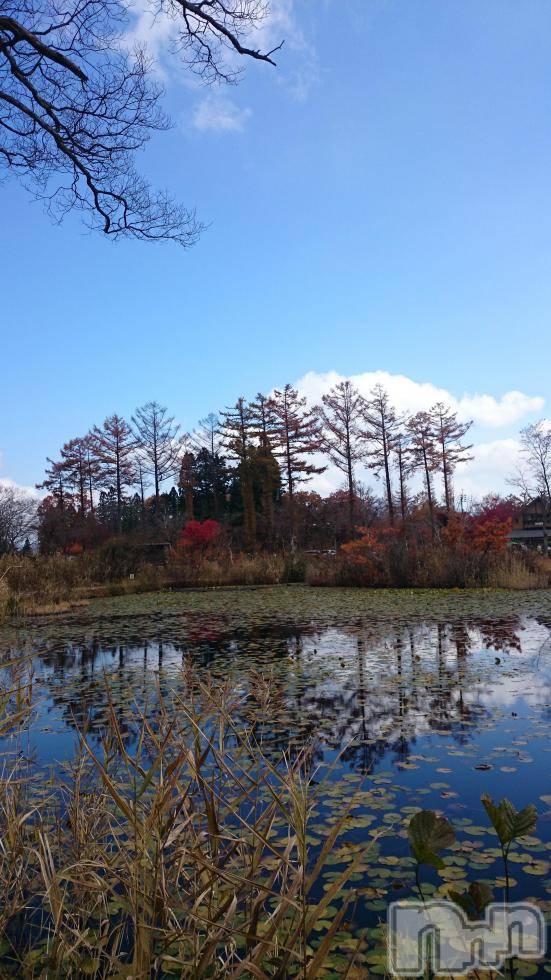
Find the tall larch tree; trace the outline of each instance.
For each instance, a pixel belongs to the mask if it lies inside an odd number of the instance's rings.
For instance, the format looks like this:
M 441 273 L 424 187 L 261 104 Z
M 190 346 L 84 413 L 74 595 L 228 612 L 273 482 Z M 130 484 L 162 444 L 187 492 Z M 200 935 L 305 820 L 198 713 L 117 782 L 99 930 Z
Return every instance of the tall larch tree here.
M 392 488 L 391 473 L 391 455 L 394 450 L 394 441 L 399 423 L 397 412 L 390 402 L 389 396 L 386 390 L 381 384 L 376 384 L 368 398 L 364 400 L 363 413 L 363 434 L 368 446 L 366 455 L 368 467 L 373 470 L 375 477 L 384 479 L 389 523 L 392 527 L 395 522 L 395 513 Z
M 461 441 L 472 426 L 472 421 L 460 422 L 456 413 L 443 403 L 438 401 L 429 411 L 433 418 L 438 448 L 439 463 L 443 478 L 445 506 L 448 513 L 454 509 L 453 490 L 453 473 L 458 464 L 470 461 L 474 458 L 470 453 L 473 445 L 464 445 Z
M 178 473 L 180 465 L 181 441 L 179 437 L 179 426 L 166 408 L 154 400 L 137 409 L 132 419 L 134 437 L 143 465 L 143 474 L 152 477 L 155 499 L 155 509 L 157 514 L 159 507 L 160 487 L 162 482 Z
M 400 513 L 403 525 L 405 524 L 408 510 L 408 489 L 407 484 L 408 478 L 412 470 L 412 462 L 409 443 L 409 435 L 406 429 L 398 429 L 394 436 L 394 456 L 395 466 L 398 476 L 400 500 Z
M 119 415 L 115 414 L 106 418 L 100 428 L 95 425 L 91 432 L 90 437 L 91 448 L 99 468 L 99 481 L 103 487 L 114 488 L 116 496 L 116 519 L 117 533 L 121 532 L 122 511 L 125 488 L 130 487 L 136 482 L 136 471 L 134 463 L 135 438 L 131 428 L 127 421 Z
M 355 484 L 354 466 L 365 457 L 367 447 L 362 428 L 364 401 L 358 390 L 351 381 L 345 380 L 336 385 L 322 397 L 322 404 L 317 408 L 322 430 L 322 446 L 324 451 L 335 466 L 346 475 L 348 496 L 349 532 L 353 534 L 354 522 Z
M 292 545 L 295 539 L 295 517 L 294 494 L 299 485 L 310 480 L 313 475 L 323 473 L 326 467 L 315 464 L 310 457 L 322 449 L 321 425 L 315 408 L 307 408 L 306 397 L 301 397 L 296 389 L 287 383 L 284 388 L 275 390 L 271 399 L 272 406 L 276 421 L 274 453 L 282 461 L 283 477 L 288 496 Z
M 250 407 L 242 395 L 233 406 L 222 411 L 221 435 L 224 448 L 236 465 L 238 477 L 243 511 L 243 537 L 244 545 L 247 550 L 253 550 L 256 545 L 256 516 L 251 455 L 251 440 L 253 436 L 253 427 Z
M 407 429 L 410 440 L 410 448 L 411 458 L 414 468 L 421 472 L 425 487 L 432 537 L 436 537 L 435 512 L 435 504 L 432 483 L 432 474 L 439 468 L 437 433 L 435 429 L 433 416 L 428 412 L 423 411 L 414 415 L 408 420 Z
M 68 481 L 62 460 L 54 461 L 48 457 L 45 473 L 45 477 L 42 483 L 36 484 L 36 489 L 46 490 L 48 494 L 54 499 L 62 514 L 66 506 L 68 491 Z
M 218 414 L 211 412 L 205 417 L 199 420 L 198 426 L 194 431 L 191 440 L 195 449 L 205 449 L 214 456 L 220 451 L 221 445 L 220 418 Z

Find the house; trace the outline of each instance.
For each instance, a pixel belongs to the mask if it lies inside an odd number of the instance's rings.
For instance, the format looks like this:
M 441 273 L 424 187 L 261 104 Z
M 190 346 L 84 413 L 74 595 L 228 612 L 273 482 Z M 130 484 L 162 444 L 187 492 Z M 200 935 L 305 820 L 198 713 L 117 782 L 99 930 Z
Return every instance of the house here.
M 539 549 L 547 553 L 551 540 L 551 502 L 545 496 L 540 496 L 533 499 L 523 506 L 518 516 L 513 522 L 513 527 L 509 537 L 510 543 L 519 546 Z

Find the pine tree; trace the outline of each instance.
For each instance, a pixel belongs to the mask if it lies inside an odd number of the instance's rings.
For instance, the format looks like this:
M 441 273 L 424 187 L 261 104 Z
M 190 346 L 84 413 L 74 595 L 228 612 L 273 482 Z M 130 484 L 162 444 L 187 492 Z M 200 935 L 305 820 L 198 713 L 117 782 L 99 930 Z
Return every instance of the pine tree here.
M 156 402 L 152 401 L 137 409 L 132 419 L 134 434 L 143 469 L 143 476 L 150 475 L 153 481 L 155 498 L 155 511 L 158 516 L 159 506 L 160 486 L 162 482 L 179 473 L 181 441 L 178 436 L 179 426 L 172 417 L 167 414 L 167 409 Z
M 382 385 L 378 384 L 373 388 L 369 398 L 364 401 L 363 415 L 364 427 L 363 433 L 368 445 L 367 458 L 369 467 L 377 478 L 384 476 L 389 523 L 393 527 L 395 520 L 395 516 L 391 478 L 391 455 L 394 449 L 394 441 L 399 421 L 395 408 L 391 405 L 388 393 Z
M 90 475 L 89 447 L 86 437 L 77 437 L 66 442 L 60 451 L 61 461 L 67 483 L 71 487 L 79 502 L 79 511 L 82 518 L 86 517 L 89 487 Z
M 430 409 L 430 413 L 433 417 L 438 449 L 439 464 L 442 472 L 446 510 L 448 514 L 453 508 L 453 472 L 459 463 L 471 461 L 473 457 L 469 453 L 473 445 L 463 445 L 461 441 L 473 424 L 471 420 L 463 423 L 458 421 L 457 413 L 452 412 L 443 402 L 438 402 Z
M 119 534 L 121 530 L 122 510 L 124 494 L 124 488 L 132 486 L 136 481 L 136 471 L 134 463 L 135 440 L 130 425 L 121 417 L 115 414 L 105 419 L 101 428 L 96 426 L 92 429 L 90 441 L 93 454 L 98 464 L 100 485 L 108 488 L 114 487 L 116 498 L 116 529 Z
M 192 433 L 192 442 L 196 455 L 196 462 L 200 465 L 202 492 L 210 495 L 212 504 L 208 514 L 218 520 L 223 512 L 225 502 L 224 497 L 227 486 L 227 477 L 225 461 L 221 455 L 222 443 L 221 424 L 219 415 L 212 412 L 199 421 L 197 429 Z
M 310 480 L 313 475 L 324 472 L 327 467 L 316 465 L 310 458 L 312 454 L 320 451 L 322 447 L 322 439 L 320 423 L 316 411 L 306 407 L 306 398 L 300 396 L 296 389 L 288 384 L 281 390 L 275 390 L 270 402 L 276 419 L 274 454 L 281 459 L 285 485 L 288 497 L 292 545 L 295 537 L 295 518 L 294 495 L 298 485 Z
M 234 406 L 221 411 L 222 422 L 221 431 L 222 444 L 236 465 L 243 511 L 243 529 L 244 545 L 247 550 L 253 550 L 256 545 L 256 516 L 250 448 L 253 429 L 251 411 L 244 398 L 240 397 Z
M 189 450 L 183 454 L 180 470 L 178 483 L 179 489 L 183 492 L 185 503 L 185 518 L 186 522 L 194 520 L 194 500 L 195 478 L 195 455 Z
M 352 535 L 354 524 L 354 512 L 355 490 L 354 465 L 366 456 L 366 443 L 361 426 L 363 416 L 364 400 L 351 381 L 345 380 L 332 388 L 322 399 L 322 405 L 317 408 L 322 428 L 323 448 L 334 465 L 346 475 L 348 496 L 349 524 L 349 531 Z

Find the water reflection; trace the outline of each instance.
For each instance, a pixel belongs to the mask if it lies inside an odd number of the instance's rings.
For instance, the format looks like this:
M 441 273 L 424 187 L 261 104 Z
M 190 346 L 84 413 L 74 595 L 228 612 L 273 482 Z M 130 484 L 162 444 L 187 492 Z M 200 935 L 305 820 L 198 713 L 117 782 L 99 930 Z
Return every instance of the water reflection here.
M 112 623 L 112 635 L 75 637 L 64 643 L 36 644 L 33 663 L 41 697 L 34 729 L 36 752 L 42 753 L 41 731 L 49 731 L 48 756 L 55 752 L 55 735 L 88 725 L 92 733 L 100 734 L 108 705 L 105 676 L 118 707 L 122 732 L 130 742 L 136 732 L 129 700 L 138 706 L 155 700 L 157 689 L 165 695 L 180 684 L 181 666 L 189 661 L 223 681 L 229 677 L 242 696 L 238 710 L 249 722 L 255 715 L 257 674 L 269 674 L 273 700 L 278 704 L 277 719 L 255 718 L 256 733 L 277 753 L 291 744 L 297 750 L 307 742 L 314 742 L 316 761 L 342 751 L 342 764 L 358 772 L 372 772 L 382 759 L 403 767 L 419 741 L 432 735 L 446 736 L 460 747 L 490 731 L 521 697 L 525 709 L 548 706 L 550 702 L 551 628 L 549 620 L 516 616 L 493 620 L 462 619 L 443 622 L 401 622 L 391 625 L 358 618 L 347 624 L 242 623 L 233 629 L 225 616 L 181 617 L 170 637 L 156 638 L 150 621 L 146 637 L 118 640 L 119 621 Z

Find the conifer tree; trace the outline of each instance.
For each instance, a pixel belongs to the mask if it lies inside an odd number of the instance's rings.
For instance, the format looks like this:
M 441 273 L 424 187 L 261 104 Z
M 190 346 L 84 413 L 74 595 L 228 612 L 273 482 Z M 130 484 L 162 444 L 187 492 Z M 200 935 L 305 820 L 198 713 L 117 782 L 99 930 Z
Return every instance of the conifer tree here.
M 259 442 L 255 452 L 255 467 L 260 485 L 261 506 L 266 530 L 266 543 L 271 543 L 273 536 L 274 514 L 274 500 L 280 489 L 281 483 L 281 477 L 279 465 L 273 451 L 274 444 L 277 437 L 277 421 L 272 400 L 263 394 L 258 393 L 254 402 L 250 403 L 250 409 L 253 433 Z
M 160 486 L 163 481 L 176 475 L 179 471 L 180 461 L 181 440 L 178 436 L 180 426 L 167 413 L 167 409 L 154 400 L 137 409 L 132 419 L 135 440 L 142 464 L 144 476 L 150 475 L 153 481 L 155 498 L 155 509 L 157 515 L 159 508 Z
M 116 495 L 116 523 L 117 533 L 121 532 L 122 511 L 124 488 L 132 486 L 136 481 L 136 471 L 134 463 L 135 441 L 131 427 L 123 418 L 115 414 L 106 418 L 101 427 L 94 426 L 90 435 L 90 443 L 93 455 L 98 465 L 98 478 L 101 485 L 108 488 L 113 487 Z
M 430 519 L 431 533 L 434 538 L 436 531 L 434 515 L 434 499 L 432 485 L 432 475 L 438 468 L 439 464 L 437 442 L 437 433 L 435 429 L 433 417 L 427 412 L 420 412 L 408 419 L 407 428 L 410 439 L 410 451 L 414 468 L 421 470 L 425 486 Z
M 223 512 L 227 473 L 225 461 L 221 454 L 222 445 L 221 424 L 219 415 L 212 412 L 199 421 L 197 429 L 193 432 L 192 443 L 196 456 L 196 462 L 200 468 L 202 491 L 210 496 L 212 503 L 212 511 L 211 516 L 218 520 Z
M 408 498 L 407 481 L 412 469 L 412 462 L 410 454 L 409 437 L 407 430 L 398 430 L 394 437 L 394 446 L 395 464 L 398 475 L 400 498 L 400 509 L 402 524 L 406 522 L 408 507 Z
M 300 396 L 297 390 L 288 383 L 283 389 L 274 391 L 271 402 L 276 421 L 274 453 L 282 462 L 283 477 L 288 496 L 291 533 L 291 540 L 294 545 L 295 529 L 295 516 L 294 495 L 299 485 L 310 480 L 313 475 L 324 472 L 325 466 L 316 465 L 310 457 L 322 449 L 322 439 L 320 422 L 315 409 L 306 408 L 306 398 Z
M 377 478 L 384 477 L 389 522 L 392 527 L 395 521 L 395 516 L 391 478 L 391 455 L 394 449 L 394 441 L 399 421 L 395 408 L 391 405 L 388 393 L 381 384 L 377 384 L 370 393 L 370 397 L 364 401 L 363 413 L 364 425 L 363 433 L 368 445 L 367 458 L 369 467 Z
M 185 502 L 185 518 L 186 522 L 194 520 L 194 502 L 195 474 L 194 469 L 195 457 L 193 453 L 188 450 L 183 454 L 181 464 L 178 483 L 179 489 L 183 491 Z
M 463 445 L 461 441 L 473 424 L 471 420 L 463 423 L 458 421 L 457 413 L 452 412 L 444 403 L 438 402 L 431 408 L 430 413 L 433 417 L 438 450 L 438 457 L 443 479 L 446 512 L 453 510 L 453 472 L 459 463 L 470 461 L 474 458 L 469 453 L 473 445 Z
M 243 511 L 243 535 L 245 548 L 252 551 L 256 544 L 256 516 L 250 447 L 253 430 L 251 411 L 244 398 L 240 396 L 234 406 L 221 411 L 222 422 L 221 431 L 222 444 L 236 465 Z
M 36 484 L 37 489 L 46 490 L 49 495 L 53 497 L 62 514 L 65 508 L 68 491 L 68 483 L 64 467 L 62 461 L 54 461 L 48 457 L 45 473 L 45 477 L 42 483 Z
M 322 397 L 322 405 L 317 408 L 322 428 L 322 446 L 332 463 L 346 475 L 347 483 L 349 520 L 349 530 L 352 535 L 354 524 L 354 510 L 355 490 L 354 467 L 356 463 L 364 458 L 366 453 L 366 442 L 361 426 L 365 401 L 350 380 L 341 381 Z
M 86 437 L 77 437 L 66 442 L 60 451 L 61 463 L 67 482 L 77 497 L 79 504 L 79 511 L 82 518 L 86 517 L 88 496 L 90 488 L 91 473 L 90 469 L 89 448 Z
M 193 432 L 192 441 L 196 449 L 205 449 L 214 457 L 219 451 L 221 446 L 220 419 L 216 413 L 211 412 L 205 417 L 199 421 L 197 429 Z

